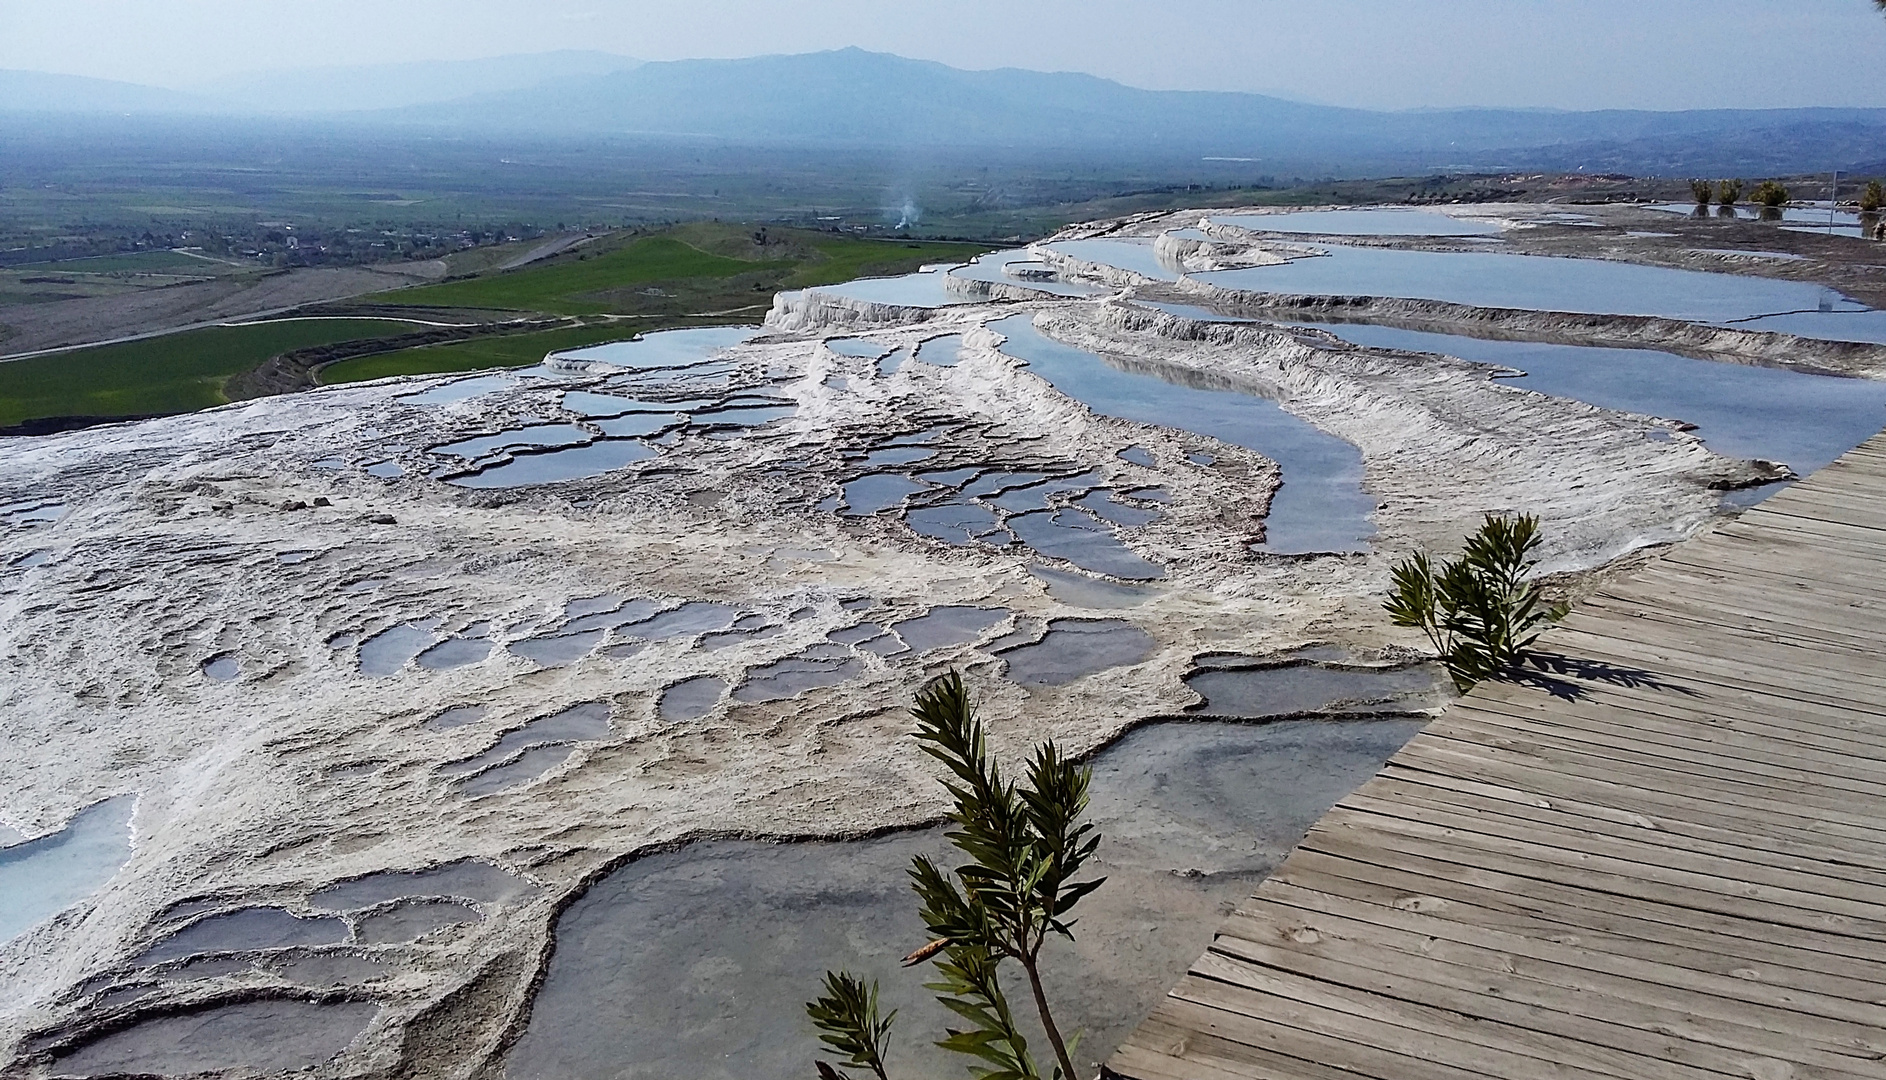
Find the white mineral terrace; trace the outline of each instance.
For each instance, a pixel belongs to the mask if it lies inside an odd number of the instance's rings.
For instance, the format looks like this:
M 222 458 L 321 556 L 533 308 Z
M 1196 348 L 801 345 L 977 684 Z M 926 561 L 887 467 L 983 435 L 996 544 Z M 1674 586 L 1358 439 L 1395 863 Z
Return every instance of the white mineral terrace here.
M 1423 252 L 1337 243 L 1362 226 L 1345 217 L 1279 237 L 1250 217 L 1198 211 L 1086 226 L 966 272 L 780 296 L 764 327 L 586 350 L 524 373 L 383 380 L 42 438 L 0 440 L 0 733 L 0 900 L 0 1038 L 10 1075 L 184 1074 L 465 1077 L 584 1075 L 582 1054 L 552 1052 L 595 994 L 633 995 L 551 959 L 561 914 L 594 950 L 696 909 L 703 920 L 765 883 L 816 880 L 793 850 L 743 841 L 863 838 L 936 821 L 943 795 L 902 711 L 926 677 L 964 670 L 1004 756 L 1048 738 L 1088 755 L 1151 719 L 1319 717 L 1285 739 L 1220 724 L 1144 745 L 1145 760 L 1238 760 L 1274 799 L 1208 829 L 1137 777 L 1131 741 L 1101 757 L 1122 888 L 1179 888 L 1198 915 L 1168 942 L 1127 899 L 1097 900 L 1085 956 L 1118 995 L 1091 1005 L 1098 1061 L 1203 944 L 1218 903 L 1242 895 L 1322 809 L 1372 772 L 1440 699 L 1410 632 L 1389 627 L 1380 607 L 1391 564 L 1414 549 L 1450 549 L 1489 512 L 1532 512 L 1544 519 L 1546 570 L 1573 586 L 1710 523 L 1733 494 L 1815 467 L 1886 424 L 1886 346 L 1866 345 L 1871 315 L 1844 298 L 1820 312 L 1814 285 L 1724 274 L 1710 289 L 1650 274 L 1619 286 L 1642 301 L 1611 312 L 1612 272 L 1579 267 L 1565 306 L 1549 305 L 1552 266 L 1493 294 L 1331 288 L 1345 260 L 1479 258 L 1489 229 L 1532 227 L 1541 208 L 1478 210 L 1470 228 L 1422 227 Z M 744 1075 L 689 1024 L 741 1029 L 742 985 L 764 986 L 774 1012 L 749 1022 L 803 1067 L 811 1037 L 790 1024 L 833 956 L 799 954 L 786 982 L 767 982 L 754 946 L 711 969 L 684 951 L 634 961 L 699 1014 L 610 1017 L 685 1045 L 649 1075 Z M 1579 400 L 1576 353 L 1522 379 L 1524 343 L 1477 338 L 1461 360 L 1434 331 L 1471 307 L 1484 327 L 1612 354 L 1607 396 Z M 1350 313 L 1427 331 L 1382 348 L 1343 339 L 1325 300 L 1282 311 L 1276 297 L 1361 294 Z M 1780 336 L 1737 324 L 1805 298 L 1812 318 Z M 1821 442 L 1799 440 L 1802 411 L 1829 416 Z M 1145 939 L 1163 951 L 1142 965 L 1111 950 Z M 906 907 L 893 843 L 888 904 Z M 671 882 L 727 880 L 724 897 Z

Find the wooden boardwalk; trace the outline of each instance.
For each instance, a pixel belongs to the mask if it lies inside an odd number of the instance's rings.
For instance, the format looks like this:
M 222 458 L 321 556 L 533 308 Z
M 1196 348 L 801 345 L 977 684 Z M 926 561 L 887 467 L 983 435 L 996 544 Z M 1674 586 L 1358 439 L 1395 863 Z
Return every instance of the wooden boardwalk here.
M 1280 868 L 1220 929 L 1213 945 L 1108 1064 L 1115 1073 L 1140 1080 L 1419 1080 L 1564 1078 L 1797 1080 L 1886 1077 L 1886 572 L 1886 433 L 1813 476 L 1587 601 L 1541 644 L 1563 658 L 1548 679 L 1478 687 L 1408 744 L 1375 778 L 1331 810 Z

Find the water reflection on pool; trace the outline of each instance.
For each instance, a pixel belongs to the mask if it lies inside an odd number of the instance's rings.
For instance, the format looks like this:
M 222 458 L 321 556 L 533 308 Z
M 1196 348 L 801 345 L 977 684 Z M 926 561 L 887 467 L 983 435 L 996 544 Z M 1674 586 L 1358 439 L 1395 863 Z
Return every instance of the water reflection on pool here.
M 1281 264 L 1199 274 L 1195 278 L 1226 288 L 1288 294 L 1403 297 L 1494 308 L 1663 317 L 1719 324 L 1783 313 L 1864 314 L 1854 318 L 1803 323 L 1789 332 L 1830 339 L 1886 342 L 1886 321 L 1877 313 L 1831 289 L 1813 283 L 1655 267 L 1606 260 L 1474 252 L 1434 252 L 1330 245 L 1326 257 L 1300 259 Z
M 1266 523 L 1265 550 L 1282 553 L 1359 550 L 1374 533 L 1368 517 L 1375 503 L 1360 489 L 1363 472 L 1360 450 L 1284 410 L 1277 402 L 1242 392 L 1187 386 L 1112 366 L 1097 355 L 1050 339 L 1035 328 L 1030 315 L 1017 315 L 990 325 L 1007 339 L 1001 351 L 1028 362 L 1031 369 L 1062 391 L 1106 415 L 1195 432 L 1248 448 L 1280 463 L 1284 484 L 1273 497 Z
M 1886 382 L 1694 359 L 1669 352 L 1491 340 L 1362 324 L 1300 324 L 1325 330 L 1345 340 L 1367 346 L 1439 353 L 1526 371 L 1513 385 L 1608 408 L 1695 423 L 1698 435 L 1718 454 L 1786 463 L 1802 476 L 1821 468 L 1886 426 Z
M 1379 207 L 1278 213 L 1217 215 L 1209 219 L 1216 223 L 1236 226 L 1256 231 L 1304 233 L 1323 235 L 1456 236 L 1498 235 L 1503 229 L 1495 222 L 1458 218 L 1439 211 L 1409 208 Z

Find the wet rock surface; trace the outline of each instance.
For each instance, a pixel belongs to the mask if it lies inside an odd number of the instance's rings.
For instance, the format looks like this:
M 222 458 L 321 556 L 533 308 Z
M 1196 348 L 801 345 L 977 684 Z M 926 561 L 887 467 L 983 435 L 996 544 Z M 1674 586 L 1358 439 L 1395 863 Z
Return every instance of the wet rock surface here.
M 937 1072 L 940 1055 L 928 1044 L 955 1020 L 921 988 L 926 972 L 899 968 L 899 958 L 927 939 L 904 871 L 918 854 L 949 864 L 958 859 L 937 828 L 863 840 L 783 844 L 711 840 L 636 861 L 597 882 L 557 923 L 558 950 L 504 1075 L 574 1080 L 622 1070 L 638 1076 L 699 1080 L 794 1075 L 818 1049 L 800 1003 L 815 994 L 822 971 L 841 968 L 881 981 L 884 1008 L 901 1010 L 892 1068 L 914 1076 Z M 1164 724 L 1130 733 L 1094 761 L 1092 818 L 1107 838 L 1092 865 L 1108 882 L 1083 905 L 1074 945 L 1056 940 L 1045 957 L 1060 1024 L 1083 1031 L 1081 1062 L 1103 1061 L 1207 944 L 1217 923 L 1293 845 L 1329 804 L 1369 776 L 1419 727 L 1410 721 L 1286 723 L 1257 729 L 1223 724 Z
M 1380 349 L 1261 321 L 1280 301 L 1196 281 L 1203 265 L 1271 268 L 1315 253 L 1189 212 L 1074 228 L 1053 243 L 920 283 L 938 307 L 818 291 L 780 296 L 766 326 L 587 350 L 523 371 L 340 387 L 148 422 L 0 442 L 0 710 L 9 751 L 0 762 L 0 885 L 104 800 L 124 813 L 106 852 L 0 941 L 0 1047 L 11 1075 L 309 1071 L 318 1077 L 463 1076 L 497 1068 L 548 958 L 559 912 L 611 866 L 685 892 L 697 837 L 854 837 L 933 821 L 943 808 L 931 764 L 910 747 L 903 707 L 926 678 L 955 667 L 973 683 L 997 753 L 1014 758 L 1045 737 L 1086 755 L 1150 718 L 1202 714 L 1253 719 L 1431 707 L 1413 670 L 1355 660 L 1420 643 L 1380 615 L 1389 564 L 1414 548 L 1449 549 L 1489 511 L 1531 510 L 1544 516 L 1547 569 L 1575 576 L 1696 531 L 1720 513 L 1721 491 L 1773 478 L 1767 466 L 1716 454 L 1681 421 L 1517 388 L 1493 366 L 1433 352 Z M 1369 532 L 1337 554 L 1264 549 L 1276 493 L 1292 481 L 1263 443 L 1109 414 L 1061 392 L 1012 352 L 996 323 L 1019 318 L 1042 338 L 1139 378 L 1252 398 L 1353 449 Z M 1698 349 L 1753 363 L 1794 355 L 1793 337 L 1670 321 L 1514 312 L 1475 326 Z M 1159 917 L 1129 906 L 1092 915 L 1094 1030 L 1136 1019 L 1138 919 L 1207 934 L 1220 899 L 1202 894 Z M 1244 757 L 1305 773 L 1304 822 L 1373 768 L 1257 740 Z M 722 864 L 754 897 L 805 872 L 794 847 L 760 848 L 780 866 L 759 871 L 744 841 L 723 840 Z M 713 964 L 675 974 L 679 951 L 647 959 L 711 1010 L 740 980 Z M 1877 347 L 1821 342 L 1799 354 L 1868 375 L 1886 370 Z M 859 944 L 806 945 L 791 1004 Z M 1215 758 L 1152 750 L 1131 736 L 1126 750 L 1196 779 L 1215 775 Z M 1396 311 L 1446 321 L 1447 305 L 1379 298 L 1345 311 Z M 1120 851 L 1162 816 L 1143 806 L 1112 819 Z M 1199 873 L 1257 874 L 1267 862 L 1200 859 Z M 1465 249 L 1471 236 L 1392 240 L 1430 250 Z M 1145 307 L 1153 301 L 1216 307 L 1213 319 Z M 1512 228 L 1505 242 L 1551 254 L 1553 242 Z M 1288 846 L 1290 827 L 1241 822 L 1240 828 Z M 896 923 L 883 921 L 885 956 L 908 945 Z

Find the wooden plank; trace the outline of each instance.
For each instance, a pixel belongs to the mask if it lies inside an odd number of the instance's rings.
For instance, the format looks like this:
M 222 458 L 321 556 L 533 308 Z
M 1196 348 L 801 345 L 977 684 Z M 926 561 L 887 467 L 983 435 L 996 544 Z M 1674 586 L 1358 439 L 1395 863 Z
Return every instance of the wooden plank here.
M 1228 921 L 1210 950 L 1232 960 L 1330 982 L 1358 991 L 1424 1003 L 1479 1019 L 1524 1026 L 1652 1058 L 1663 1058 L 1712 1072 L 1733 1074 L 1749 1053 L 1770 1054 L 1801 1067 L 1797 1075 L 1857 1077 L 1855 1055 L 1848 1039 L 1830 1042 L 1808 1036 L 1796 1026 L 1780 1032 L 1716 1016 L 1709 1010 L 1718 1005 L 1742 1019 L 1764 1019 L 1772 1014 L 1697 995 L 1676 996 L 1662 983 L 1612 979 L 1601 994 L 1555 981 L 1567 968 L 1516 963 L 1511 954 L 1453 943 L 1365 921 L 1268 905 L 1244 907 Z M 1779 1046 L 1774 1035 L 1794 1036 Z
M 1298 902 L 1277 890 L 1293 888 L 1401 911 L 1440 913 L 1478 931 L 1501 931 L 1529 939 L 1588 946 L 1599 955 L 1650 961 L 1756 984 L 1760 993 L 1738 984 L 1729 989 L 1692 988 L 1765 1006 L 1775 1002 L 1765 995 L 1779 987 L 1865 1003 L 1886 1000 L 1878 993 L 1877 950 L 1867 943 L 1703 913 L 1655 907 L 1597 903 L 1583 890 L 1481 871 L 1465 874 L 1415 861 L 1412 869 L 1383 864 L 1394 860 L 1370 857 L 1366 861 L 1308 850 L 1297 852 L 1265 882 L 1251 902 Z M 1575 958 L 1555 956 L 1549 962 L 1584 968 Z
M 1595 839 L 1582 850 L 1555 846 L 1545 837 L 1523 839 L 1505 836 L 1490 828 L 1471 832 L 1401 817 L 1367 814 L 1339 803 L 1305 838 L 1303 846 L 1322 850 L 1341 829 L 1352 844 L 1360 833 L 1389 838 L 1400 850 L 1435 861 L 1506 870 L 1511 873 L 1557 881 L 1616 896 L 1816 930 L 1833 930 L 1882 943 L 1881 955 L 1886 955 L 1886 905 L 1869 898 L 1816 893 L 1803 889 L 1725 877 L 1720 872 L 1673 864 L 1692 862 L 1669 852 L 1662 865 L 1606 853 Z
M 1577 971 L 1651 982 L 1678 991 L 1739 1002 L 1752 1008 L 1751 1016 L 1779 1012 L 1767 1022 L 1787 1025 L 1786 1030 L 1821 1032 L 1814 1037 L 1840 1042 L 1877 1040 L 1882 1037 L 1882 1004 L 1725 974 L 1711 958 L 1681 949 L 1661 959 L 1646 958 L 1643 950 L 1608 951 L 1590 947 L 1583 937 L 1564 940 L 1545 933 L 1487 927 L 1451 916 L 1456 909 L 1444 906 L 1438 914 L 1382 906 L 1370 914 L 1369 921 L 1406 928 L 1432 938 L 1497 950 L 1561 970 L 1561 978 L 1584 979 Z M 1342 896 L 1344 884 L 1316 871 L 1297 870 L 1287 880 L 1305 892 Z M 1583 902 L 1582 898 L 1568 906 L 1598 910 L 1608 906 L 1626 913 L 1647 910 L 1638 906 Z M 1253 901 L 1269 902 L 1273 895 L 1268 881 Z M 1862 959 L 1876 965 L 1879 953 L 1875 952 Z M 1351 862 L 1348 873 L 1359 873 L 1361 864 Z
M 1475 1076 L 1539 1078 L 1543 1080 L 1586 1080 L 1597 1073 L 1552 1059 L 1545 1049 L 1529 1054 L 1483 1044 L 1480 1025 L 1460 1020 L 1450 1026 L 1443 1017 L 1428 1015 L 1415 1008 L 1395 1009 L 1392 1002 L 1376 998 L 1376 1015 L 1355 1013 L 1325 1001 L 1303 1001 L 1286 995 L 1246 987 L 1190 973 L 1171 992 L 1171 996 L 1185 1002 L 1272 1021 L 1305 1033 L 1326 1033 L 1359 1045 L 1394 1046 L 1401 1053 L 1444 1069 Z M 1646 1068 L 1635 1080 L 1676 1080 L 1694 1075 Z M 1227 966 L 1209 953 L 1198 962 L 1200 967 L 1222 968 Z
M 1285 968 L 1239 962 L 1210 950 L 1193 967 L 1195 1001 L 1206 996 L 1205 979 L 1217 984 L 1212 996 L 1221 1001 L 1237 1001 L 1237 991 L 1250 991 L 1324 1012 L 1327 1023 L 1360 1031 L 1393 1026 L 1389 1037 L 1430 1047 L 1452 1064 L 1481 1070 L 1503 1068 L 1509 1076 L 1533 1076 L 1540 1064 L 1572 1071 L 1572 1075 L 1595 1075 L 1627 1080 L 1654 1077 L 1664 1080 L 1714 1080 L 1724 1073 L 1678 1057 L 1704 1057 L 1700 1047 L 1661 1055 L 1643 1053 L 1627 1029 L 1612 1029 L 1605 1038 L 1574 1038 L 1548 1028 L 1547 1017 L 1559 1022 L 1549 1026 L 1579 1028 L 1568 1015 L 1505 1006 L 1503 1002 L 1452 995 L 1437 984 L 1417 985 L 1390 975 L 1377 976 L 1386 986 L 1374 994 L 1343 985 L 1340 979 L 1307 977 Z M 1459 1011 L 1459 1004 L 1478 1005 L 1470 1012 Z M 1508 1019 L 1516 1013 L 1523 1014 L 1520 1023 Z
M 1371 1077 L 1422 1080 L 1577 1076 L 1613 1080 L 1855 1080 L 1886 1077 L 1886 573 L 1886 431 L 1823 471 L 1601 589 L 1541 643 L 1553 653 L 1519 683 L 1480 686 L 1408 743 L 1375 778 L 1334 807 L 1223 927 L 1211 947 L 1115 1058 L 1115 1070 L 1144 1080 Z
M 1640 830 L 1633 836 L 1619 828 L 1599 829 L 1582 820 L 1554 821 L 1544 811 L 1531 814 L 1503 814 L 1467 805 L 1465 800 L 1423 799 L 1397 790 L 1376 795 L 1358 792 L 1340 804 L 1343 809 L 1448 828 L 1462 835 L 1484 835 L 1631 861 L 1661 858 L 1668 867 L 1700 874 L 1725 875 L 1778 890 L 1824 891 L 1875 904 L 1886 903 L 1886 886 L 1876 871 L 1868 881 L 1861 873 L 1830 874 L 1833 864 L 1816 864 L 1779 855 L 1757 860 L 1747 848 L 1696 841 L 1685 842 L 1654 830 Z
M 1631 754 L 1629 759 L 1707 778 L 1726 774 L 1745 783 L 1785 787 L 1814 783 L 1872 798 L 1886 798 L 1886 775 L 1871 763 L 1848 765 L 1839 756 L 1800 751 L 1790 746 L 1774 747 L 1772 743 L 1694 725 L 1686 732 L 1652 721 L 1632 722 L 1633 718 L 1608 722 L 1592 718 L 1569 724 L 1561 714 L 1555 723 L 1501 702 L 1477 702 L 1429 725 L 1429 732 L 1457 737 L 1488 729 L 1534 734 L 1560 742 L 1612 748 Z
M 1878 822 L 1862 808 L 1855 810 L 1853 802 L 1813 792 L 1797 793 L 1764 785 L 1746 784 L 1728 776 L 1712 776 L 1707 784 L 1687 783 L 1664 768 L 1579 752 L 1575 747 L 1545 747 L 1498 738 L 1489 733 L 1472 742 L 1449 739 L 1446 732 L 1422 733 L 1404 747 L 1394 760 L 1424 766 L 1435 771 L 1457 771 L 1464 775 L 1487 775 L 1490 769 L 1511 766 L 1499 774 L 1523 784 L 1532 780 L 1525 772 L 1547 771 L 1581 778 L 1588 782 L 1619 786 L 1662 784 L 1672 793 L 1750 811 L 1804 820 L 1817 832 L 1825 831 L 1829 844 L 1846 835 L 1869 839 Z
M 1773 737 L 1810 745 L 1841 744 L 1850 752 L 1876 758 L 1886 751 L 1886 719 L 1838 705 L 1796 703 L 1742 689 L 1695 683 L 1678 690 L 1631 677 L 1612 678 L 1541 670 L 1532 677 L 1542 683 L 1549 679 L 1555 686 L 1510 683 L 1482 684 L 1462 708 L 1482 700 L 1520 702 L 1540 710 L 1591 706 L 1689 720 L 1699 725 L 1725 725 L 1772 733 Z M 1557 702 L 1544 700 L 1549 693 Z
M 1662 815 L 1652 818 L 1595 803 L 1566 799 L 1513 798 L 1510 788 L 1499 794 L 1484 794 L 1487 785 L 1472 785 L 1458 778 L 1398 771 L 1384 774 L 1350 797 L 1387 800 L 1416 809 L 1459 810 L 1549 824 L 1562 828 L 1662 845 L 1678 850 L 1740 860 L 1752 864 L 1799 871 L 1886 889 L 1886 860 L 1861 858 L 1840 849 L 1819 846 L 1793 837 L 1778 839 L 1740 829 L 1731 829 L 1714 820 L 1697 821 Z
M 1607 911 L 1588 905 L 1581 896 L 1564 900 L 1551 893 L 1510 894 L 1482 885 L 1410 873 L 1308 852 L 1272 877 L 1239 910 L 1266 904 L 1346 915 L 1382 925 L 1401 925 L 1374 908 L 1433 915 L 1477 929 L 1572 947 L 1600 960 L 1572 954 L 1533 958 L 1564 985 L 1591 989 L 1583 972 L 1605 973 L 1669 987 L 1656 969 L 1620 968 L 1619 960 L 1635 960 L 1738 981 L 1714 986 L 1700 983 L 1686 989 L 1766 1010 L 1774 999 L 1750 993 L 1744 983 L 1758 983 L 1766 994 L 1790 989 L 1864 1004 L 1882 1001 L 1876 957 L 1859 958 L 1818 951 L 1790 941 L 1742 936 L 1722 930 L 1748 931 L 1750 924 L 1712 917 L 1689 919 L 1682 924 L 1652 920 L 1653 910 Z M 1466 945 L 1496 949 L 1497 939 L 1462 941 Z M 1814 937 L 1793 932 L 1777 936 L 1803 938 L 1813 945 Z M 1801 1030 L 1799 1019 L 1786 1018 L 1791 1030 Z M 1455 940 L 1424 933 L 1430 941 Z M 1500 947 L 1502 955 L 1519 955 Z
M 1551 709 L 1538 709 L 1536 700 L 1523 703 L 1504 698 L 1478 696 L 1455 707 L 1452 717 L 1514 717 L 1562 731 L 1613 734 L 1709 754 L 1730 749 L 1739 760 L 1816 770 L 1870 784 L 1886 784 L 1886 761 L 1855 755 L 1855 742 L 1842 742 L 1818 736 L 1781 737 L 1776 733 L 1797 734 L 1787 728 L 1769 724 L 1763 729 L 1710 716 L 1675 717 L 1616 704 L 1590 705 L 1578 701 L 1558 703 Z
M 1615 777 L 1599 780 L 1565 768 L 1548 775 L 1529 767 L 1457 757 L 1444 760 L 1440 768 L 1409 755 L 1392 760 L 1378 778 L 1470 790 L 1477 788 L 1505 792 L 1507 797 L 1541 806 L 1566 805 L 1591 808 L 1588 813 L 1644 822 L 1664 831 L 1683 825 L 1693 829 L 1712 829 L 1749 837 L 1747 842 L 1799 852 L 1815 851 L 1856 867 L 1880 869 L 1886 857 L 1886 838 L 1869 830 L 1826 821 L 1800 813 L 1783 814 L 1679 792 L 1650 790 L 1641 785 L 1615 782 Z

